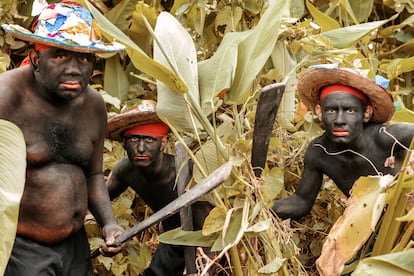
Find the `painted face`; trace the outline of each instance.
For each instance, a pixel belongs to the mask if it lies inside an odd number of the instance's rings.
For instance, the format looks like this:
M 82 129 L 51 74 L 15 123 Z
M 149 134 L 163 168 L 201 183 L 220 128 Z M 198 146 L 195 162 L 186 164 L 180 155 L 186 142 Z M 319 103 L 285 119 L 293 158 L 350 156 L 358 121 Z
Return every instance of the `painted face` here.
M 346 144 L 351 143 L 362 134 L 364 127 L 364 119 L 365 107 L 362 101 L 353 95 L 345 92 L 338 92 L 327 95 L 323 100 L 321 106 L 321 116 L 326 132 L 327 137 L 335 143 Z
M 76 97 L 86 89 L 92 75 L 95 58 L 94 54 L 73 52 L 58 48 L 51 48 L 38 53 L 38 59 L 32 59 L 32 62 L 38 62 L 38 72 L 43 87 L 54 96 L 60 98 L 69 100 Z
M 160 161 L 161 153 L 163 149 L 162 143 L 163 138 L 150 136 L 133 134 L 134 135 L 128 135 L 125 140 L 125 147 L 129 160 L 137 167 L 148 167 Z

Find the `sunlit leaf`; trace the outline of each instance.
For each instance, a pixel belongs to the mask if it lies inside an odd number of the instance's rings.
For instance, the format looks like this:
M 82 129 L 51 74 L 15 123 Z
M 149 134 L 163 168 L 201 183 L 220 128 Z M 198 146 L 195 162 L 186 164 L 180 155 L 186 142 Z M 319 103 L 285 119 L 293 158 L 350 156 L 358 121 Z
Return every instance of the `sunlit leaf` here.
M 138 3 L 135 7 L 134 11 L 132 14 L 132 19 L 133 17 L 132 23 L 129 29 L 129 37 L 142 49 L 150 56 L 152 52 L 152 37 L 150 33 L 146 28 L 144 18 L 148 21 L 150 25 L 154 28 L 155 26 L 158 15 L 158 13 L 154 7 L 151 7 L 144 3 Z
M 367 258 L 359 262 L 358 266 L 356 268 L 352 274 L 354 276 L 384 275 L 388 275 L 409 276 L 414 274 L 414 249 L 410 249 L 405 251 Z
M 389 19 L 383 20 L 366 23 L 341 28 L 325 32 L 319 35 L 321 35 L 329 39 L 329 40 L 335 48 L 344 48 L 349 47 L 354 44 L 365 36 L 374 31 L 389 21 Z
M 1 225 L 0 230 L 0 235 L 2 238 L 2 242 L 0 245 L 0 274 L 3 274 L 9 259 L 14 242 L 16 233 L 20 202 L 24 188 L 26 172 L 26 146 L 22 131 L 14 124 L 8 121 L 0 120 L 0 209 L 0 221 Z
M 224 208 L 220 207 L 216 207 L 211 210 L 209 214 L 205 220 L 202 231 L 204 236 L 210 235 L 219 231 L 223 230 L 223 227 L 226 216 L 226 211 Z
M 278 272 L 283 265 L 287 260 L 286 258 L 276 258 L 272 261 L 258 270 L 259 273 L 268 274 L 274 273 Z
M 379 68 L 387 73 L 387 78 L 389 79 L 393 79 L 401 75 L 401 74 L 409 72 L 414 70 L 414 57 L 410 57 L 408 58 L 397 58 L 390 60 L 382 60 L 382 62 Z
M 341 27 L 339 23 L 328 15 L 322 12 L 318 9 L 308 0 L 306 0 L 306 5 L 308 9 L 315 21 L 321 28 L 323 32 L 324 32 L 340 28 Z
M 228 226 L 225 230 L 221 232 L 219 236 L 216 240 L 214 244 L 211 248 L 211 251 L 217 251 L 222 249 L 226 246 L 235 242 L 240 230 L 241 230 L 242 214 L 242 210 L 238 209 L 239 210 L 235 210 L 233 214 L 231 214 L 231 219 Z M 223 236 L 223 232 L 225 232 L 224 238 Z
M 155 34 L 158 41 L 154 46 L 154 58 L 166 67 L 175 72 L 183 79 L 188 89 L 188 97 L 191 97 L 193 100 L 192 104 L 200 105 L 200 101 L 198 85 L 198 80 L 197 57 L 194 44 L 191 37 L 183 27 L 170 13 L 162 12 L 158 17 L 155 29 Z M 194 125 L 189 109 L 190 105 L 183 96 L 183 94 L 177 93 L 162 83 L 158 81 L 157 86 L 158 95 L 157 112 L 161 118 L 167 119 L 169 124 L 173 125 L 178 131 L 188 131 L 192 130 L 199 125 L 198 121 L 194 118 L 196 124 Z
M 213 243 L 217 237 L 217 234 L 209 236 L 203 235 L 201 230 L 197 231 L 185 231 L 180 228 L 177 228 L 172 230 L 165 232 L 158 236 L 158 240 L 163 243 L 176 245 L 195 246 L 210 247 Z
M 229 92 L 225 98 L 225 102 L 239 104 L 246 96 L 249 91 L 253 81 L 269 57 L 277 40 L 282 15 L 286 6 L 287 2 L 282 0 L 276 0 L 270 2 L 268 7 L 257 25 L 245 40 L 240 43 L 238 47 L 237 64 L 234 80 Z
M 350 260 L 355 255 L 359 249 L 366 241 L 373 231 L 371 227 L 371 219 L 376 202 L 379 195 L 382 191 L 379 184 L 380 177 L 361 177 L 355 183 L 351 192 L 351 196 L 347 203 L 347 207 L 344 213 L 334 224 L 323 246 L 322 252 L 316 263 L 319 271 L 323 275 L 336 275 L 342 271 L 346 262 Z
M 188 89 L 184 82 L 179 77 L 164 66 L 152 59 L 127 36 L 117 28 L 90 3 L 84 0 L 77 0 L 89 9 L 97 21 L 103 35 L 110 40 L 115 39 L 119 42 L 124 44 L 127 47 L 126 52 L 136 68 L 162 82 L 170 88 L 180 93 L 185 93 Z
M 362 22 L 366 21 L 371 14 L 373 8 L 374 2 L 374 0 L 366 0 L 362 1 L 358 0 L 346 0 L 349 4 L 350 8 L 352 8 L 353 13 L 358 22 Z
M 237 60 L 238 48 L 239 43 L 245 39 L 252 31 L 246 31 L 244 32 L 233 32 L 225 34 L 215 54 L 210 58 L 202 61 L 198 63 L 200 92 L 201 102 L 206 110 L 211 109 L 211 101 L 222 91 L 230 88 L 234 77 Z

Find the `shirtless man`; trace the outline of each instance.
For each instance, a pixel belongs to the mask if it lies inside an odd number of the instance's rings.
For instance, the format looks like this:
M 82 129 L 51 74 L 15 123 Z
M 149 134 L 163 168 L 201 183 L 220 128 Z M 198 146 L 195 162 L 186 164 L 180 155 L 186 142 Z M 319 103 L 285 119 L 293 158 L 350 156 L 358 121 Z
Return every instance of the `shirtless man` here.
M 169 129 L 157 116 L 155 110 L 155 102 L 148 100 L 144 100 L 139 104 L 134 106 L 128 111 L 117 115 L 109 119 L 106 138 L 123 142 L 128 155 L 117 162 L 107 182 L 111 199 L 116 198 L 130 186 L 155 213 L 173 200 L 177 198 L 175 164 L 174 156 L 163 152 L 168 142 L 167 137 Z M 182 247 L 160 243 L 152 258 L 150 266 L 144 271 L 144 275 L 170 276 L 183 275 L 185 263 Z M 202 229 L 203 218 L 207 215 L 208 207 L 202 202 L 193 204 L 194 228 Z M 165 232 L 181 226 L 179 213 L 168 218 L 161 223 Z
M 381 87 L 374 82 L 350 70 L 340 69 L 314 68 L 305 73 L 299 81 L 298 90 L 306 105 L 314 110 L 316 114 L 323 123 L 326 133 L 312 140 L 304 156 L 304 170 L 299 184 L 294 194 L 286 198 L 274 202 L 273 209 L 279 217 L 297 219 L 309 213 L 315 201 L 323 181 L 323 175 L 329 176 L 347 197 L 355 181 L 361 176 L 388 174 L 396 175 L 399 171 L 414 133 L 414 125 L 406 123 L 385 124 L 392 116 L 394 112 L 393 102 L 389 94 Z
M 83 223 L 88 208 L 102 227 L 103 236 L 105 241 L 101 248 L 103 254 L 109 256 L 120 252 L 124 245 L 117 247 L 111 247 L 114 238 L 124 230 L 117 225 L 112 209 L 102 170 L 104 137 L 106 126 L 106 109 L 103 99 L 97 91 L 88 86 L 89 80 L 92 75 L 96 52 L 111 52 L 124 49 L 118 44 L 105 45 L 93 36 L 92 20 L 89 11 L 73 3 L 67 4 L 60 3 L 47 6 L 39 16 L 34 34 L 22 33 L 19 25 L 2 25 L 7 32 L 20 39 L 35 43 L 35 49 L 29 52 L 30 64 L 6 72 L 0 75 L 0 118 L 13 122 L 23 131 L 27 148 L 27 164 L 25 188 L 21 199 L 16 237 L 13 249 L 5 274 L 10 276 L 41 275 L 93 275 L 89 246 Z M 75 34 L 72 42 L 62 39 L 71 32 L 63 28 L 64 21 L 69 17 L 79 32 Z M 46 21 L 50 24 L 47 30 L 45 26 Z

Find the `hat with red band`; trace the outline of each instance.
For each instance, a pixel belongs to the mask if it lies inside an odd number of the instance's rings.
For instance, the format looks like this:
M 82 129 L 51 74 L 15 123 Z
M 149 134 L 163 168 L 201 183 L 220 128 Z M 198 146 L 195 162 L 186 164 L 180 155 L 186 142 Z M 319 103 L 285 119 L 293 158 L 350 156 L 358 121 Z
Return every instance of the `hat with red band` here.
M 370 104 L 373 108 L 373 113 L 370 122 L 385 122 L 391 119 L 395 111 L 394 104 L 391 95 L 382 87 L 374 81 L 369 79 L 355 71 L 343 68 L 328 68 L 318 67 L 307 70 L 299 79 L 297 87 L 300 97 L 309 109 L 314 110 L 315 106 L 321 102 L 321 91 L 325 88 L 333 85 L 337 85 L 347 86 L 354 90 L 361 93 L 366 96 Z M 331 93 L 333 89 L 328 89 Z M 334 90 L 338 88 L 333 86 Z M 359 93 L 354 93 L 352 94 L 356 95 Z
M 151 100 L 141 100 L 141 102 L 134 105 L 121 113 L 109 118 L 106 131 L 106 138 L 113 140 L 122 141 L 125 136 L 134 134 L 141 135 L 145 135 L 157 137 L 162 137 L 167 135 L 169 130 L 168 126 L 160 120 L 155 110 L 156 102 Z
M 102 41 L 96 21 L 87 9 L 75 2 L 60 2 L 62 3 L 50 4 L 44 7 L 37 20 L 33 25 L 33 33 L 19 25 L 13 24 L 2 24 L 2 28 L 11 35 L 21 40 L 64 49 L 71 51 L 90 53 L 107 53 L 125 50 L 125 46 L 114 41 L 106 43 Z

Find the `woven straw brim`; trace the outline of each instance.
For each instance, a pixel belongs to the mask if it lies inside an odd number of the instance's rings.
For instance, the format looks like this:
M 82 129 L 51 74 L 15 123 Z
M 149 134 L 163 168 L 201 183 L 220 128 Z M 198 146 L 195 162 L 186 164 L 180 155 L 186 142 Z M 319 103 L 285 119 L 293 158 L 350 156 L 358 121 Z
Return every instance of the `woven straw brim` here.
M 67 50 L 69 51 L 85 53 L 96 53 L 94 54 L 113 53 L 122 51 L 126 48 L 121 48 L 112 44 L 106 44 L 102 43 L 100 44 L 96 44 L 92 46 L 85 46 L 78 44 L 74 44 L 69 42 L 67 43 L 56 40 L 43 37 L 32 33 L 27 32 L 22 32 L 12 29 L 7 28 L 7 24 L 1 25 L 5 31 L 12 36 L 16 38 L 27 42 L 38 43 Z
M 383 123 L 391 119 L 395 111 L 394 104 L 391 95 L 385 90 L 374 82 L 362 76 L 347 70 L 337 69 L 316 68 L 308 71 L 303 74 L 300 79 L 297 86 L 300 97 L 310 110 L 314 110 L 315 106 L 319 103 L 320 89 L 328 85 L 339 84 L 349 86 L 354 88 L 365 94 L 368 97 L 373 108 L 373 113 L 370 121 Z
M 123 140 L 123 133 L 127 130 L 131 128 L 139 125 L 159 122 L 163 122 L 159 118 L 156 112 L 147 112 L 129 111 L 124 113 L 116 115 L 108 119 L 108 122 L 105 137 L 112 140 L 121 141 Z

